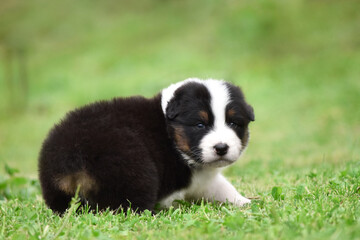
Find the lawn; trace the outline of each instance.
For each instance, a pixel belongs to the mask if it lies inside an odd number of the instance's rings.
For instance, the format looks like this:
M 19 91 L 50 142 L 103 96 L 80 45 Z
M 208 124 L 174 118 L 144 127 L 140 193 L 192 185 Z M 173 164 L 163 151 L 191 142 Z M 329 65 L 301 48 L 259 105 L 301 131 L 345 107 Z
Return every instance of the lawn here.
M 88 0 L 52 2 L 41 0 L 30 1 L 2 0 L 0 9 L 0 239 L 166 239 L 241 239 L 360 239 L 360 14 L 360 2 L 355 0 L 341 1 L 270 0 L 250 1 L 213 0 L 185 1 L 108 1 L 97 2 Z M 97 100 L 122 96 L 139 95 L 152 96 L 171 83 L 193 76 L 203 78 L 219 78 L 228 80 L 242 87 L 249 103 L 254 107 L 256 120 L 251 126 L 251 140 L 245 156 L 223 172 L 242 194 L 253 199 L 252 204 L 243 208 L 200 202 L 193 205 L 182 201 L 179 207 L 161 211 L 153 217 L 149 212 L 139 215 L 128 212 L 75 213 L 76 200 L 63 218 L 53 214 L 43 202 L 37 176 L 37 157 L 42 142 L 52 125 L 60 120 L 69 110 Z

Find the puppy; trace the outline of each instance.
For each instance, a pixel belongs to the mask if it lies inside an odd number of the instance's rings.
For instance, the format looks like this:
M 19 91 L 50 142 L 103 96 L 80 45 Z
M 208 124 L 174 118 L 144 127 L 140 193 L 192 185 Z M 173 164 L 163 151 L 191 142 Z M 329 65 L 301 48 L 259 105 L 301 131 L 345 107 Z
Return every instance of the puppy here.
M 255 120 L 253 110 L 246 102 L 240 88 L 220 80 L 203 80 L 192 78 L 169 86 L 151 100 L 142 97 L 116 98 L 110 101 L 100 101 L 69 112 L 61 122 L 53 127 L 42 146 L 39 159 L 39 174 L 43 196 L 47 205 L 55 212 L 62 213 L 67 209 L 70 201 L 79 186 L 79 195 L 83 203 L 88 203 L 92 208 L 105 209 L 131 208 L 140 211 L 147 209 L 152 211 L 156 203 L 160 203 L 163 207 L 169 207 L 175 199 L 193 200 L 204 199 L 211 201 L 229 202 L 241 206 L 251 201 L 239 194 L 236 190 L 221 174 L 221 169 L 235 162 L 247 146 L 249 138 L 248 123 Z

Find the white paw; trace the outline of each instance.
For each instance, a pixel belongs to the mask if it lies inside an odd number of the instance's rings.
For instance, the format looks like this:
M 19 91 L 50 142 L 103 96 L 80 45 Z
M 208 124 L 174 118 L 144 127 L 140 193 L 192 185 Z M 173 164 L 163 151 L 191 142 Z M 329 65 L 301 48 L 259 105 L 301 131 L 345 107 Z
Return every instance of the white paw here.
M 234 204 L 235 205 L 241 207 L 247 204 L 250 204 L 251 202 L 251 200 L 244 197 L 241 197 L 237 198 Z

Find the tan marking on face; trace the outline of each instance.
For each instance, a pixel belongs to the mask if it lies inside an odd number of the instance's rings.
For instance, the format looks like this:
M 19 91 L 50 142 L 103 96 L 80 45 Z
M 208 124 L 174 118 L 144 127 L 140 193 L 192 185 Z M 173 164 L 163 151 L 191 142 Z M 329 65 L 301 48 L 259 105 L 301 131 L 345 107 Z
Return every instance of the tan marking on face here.
M 95 192 L 99 189 L 96 182 L 89 174 L 84 171 L 80 171 L 75 173 L 63 176 L 57 178 L 57 183 L 60 189 L 66 193 L 72 195 L 74 195 L 76 191 L 78 186 L 80 187 L 79 194 L 85 197 L 91 192 Z
M 208 123 L 209 119 L 208 113 L 207 112 L 202 110 L 202 111 L 199 112 L 199 115 L 204 122 L 207 123 Z
M 235 115 L 235 113 L 236 113 L 234 109 L 229 109 L 227 113 L 229 117 L 231 117 Z
M 177 147 L 181 150 L 185 152 L 190 152 L 190 149 L 187 138 L 182 127 L 175 127 L 174 132 L 174 136 Z

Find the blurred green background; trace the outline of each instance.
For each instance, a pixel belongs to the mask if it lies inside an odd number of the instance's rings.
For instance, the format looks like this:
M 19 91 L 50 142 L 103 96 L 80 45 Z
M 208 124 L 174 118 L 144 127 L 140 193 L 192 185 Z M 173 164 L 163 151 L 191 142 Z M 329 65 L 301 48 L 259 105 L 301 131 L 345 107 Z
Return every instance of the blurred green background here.
M 109 99 L 119 96 L 141 95 L 152 96 L 171 83 L 192 77 L 225 79 L 242 86 L 248 101 L 255 109 L 256 121 L 251 125 L 252 137 L 245 157 L 232 168 L 240 170 L 243 165 L 254 163 L 265 168 L 276 162 L 287 168 L 316 166 L 325 162 L 333 164 L 359 160 L 360 110 L 360 0 L 337 1 L 311 0 L 264 0 L 254 1 L 216 0 L 182 1 L 170 0 L 104 1 L 82 0 L 73 1 L 21 0 L 1 0 L 0 5 L 0 162 L 20 169 L 22 173 L 35 176 L 37 167 L 37 156 L 42 142 L 52 125 L 60 120 L 66 112 L 76 107 L 101 99 Z

